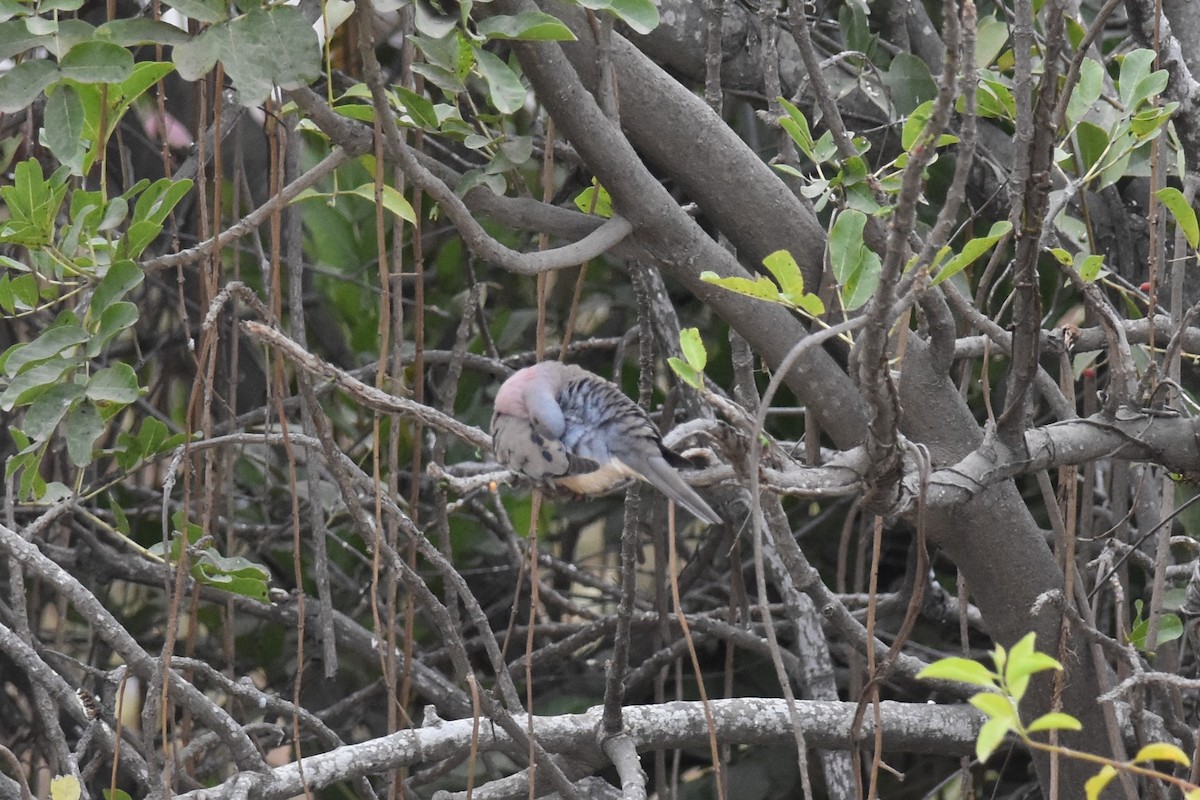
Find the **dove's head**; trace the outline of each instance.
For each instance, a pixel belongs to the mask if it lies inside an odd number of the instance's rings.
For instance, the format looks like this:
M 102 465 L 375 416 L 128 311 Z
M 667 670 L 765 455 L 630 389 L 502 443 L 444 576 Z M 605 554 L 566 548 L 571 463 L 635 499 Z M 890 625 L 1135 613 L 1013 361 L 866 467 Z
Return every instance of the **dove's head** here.
M 567 368 L 558 362 L 548 361 L 518 370 L 503 383 L 497 393 L 494 403 L 494 416 L 505 415 L 530 420 L 548 429 L 554 435 L 561 435 L 563 424 L 562 413 L 557 404 L 556 396 L 562 385 Z

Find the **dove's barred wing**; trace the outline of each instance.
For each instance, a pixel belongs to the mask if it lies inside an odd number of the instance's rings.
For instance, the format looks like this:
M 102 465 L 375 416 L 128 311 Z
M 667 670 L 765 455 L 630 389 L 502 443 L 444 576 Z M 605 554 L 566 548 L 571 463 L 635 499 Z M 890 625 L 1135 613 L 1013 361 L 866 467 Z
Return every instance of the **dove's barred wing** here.
M 629 398 L 614 384 L 579 369 L 579 374 L 568 380 L 559 392 L 558 401 L 569 424 L 562 440 L 567 449 L 601 464 L 615 463 L 619 466 L 612 472 L 638 475 L 699 519 L 715 524 L 722 521 L 712 508 L 690 487 L 666 459 L 675 455 L 663 446 L 658 430 L 643 408 Z

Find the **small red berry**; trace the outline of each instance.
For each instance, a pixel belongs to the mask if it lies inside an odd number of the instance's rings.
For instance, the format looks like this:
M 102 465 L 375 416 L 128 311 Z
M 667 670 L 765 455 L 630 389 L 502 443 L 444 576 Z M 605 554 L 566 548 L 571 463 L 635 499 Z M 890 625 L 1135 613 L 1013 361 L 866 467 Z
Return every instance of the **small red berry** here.
M 1151 285 L 1149 281 L 1145 281 L 1139 286 L 1139 290 L 1147 294 L 1150 291 Z

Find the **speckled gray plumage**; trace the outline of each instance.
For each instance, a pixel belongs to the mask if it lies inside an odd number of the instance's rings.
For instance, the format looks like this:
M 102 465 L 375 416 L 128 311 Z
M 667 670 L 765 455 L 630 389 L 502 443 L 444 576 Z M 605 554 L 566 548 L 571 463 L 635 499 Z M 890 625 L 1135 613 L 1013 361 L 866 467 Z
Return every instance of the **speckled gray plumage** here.
M 500 463 L 539 482 L 584 494 L 607 491 L 629 477 L 642 478 L 698 518 L 713 524 L 722 521 L 709 505 L 684 481 L 668 460 L 679 458 L 663 445 L 656 427 L 642 408 L 627 397 L 616 385 L 580 367 L 552 362 L 544 362 L 518 371 L 505 382 L 497 394 L 492 425 L 494 451 Z

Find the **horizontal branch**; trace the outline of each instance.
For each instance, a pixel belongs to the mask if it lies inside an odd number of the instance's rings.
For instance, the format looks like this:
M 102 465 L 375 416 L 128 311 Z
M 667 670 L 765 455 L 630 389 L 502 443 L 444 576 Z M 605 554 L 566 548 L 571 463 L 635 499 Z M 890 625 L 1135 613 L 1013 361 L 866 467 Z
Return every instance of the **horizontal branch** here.
M 470 752 L 475 720 L 444 721 L 435 717 L 422 727 L 343 747 L 274 769 L 260 780 L 251 794 L 260 800 L 278 800 L 356 777 L 437 762 Z M 880 709 L 884 750 L 958 756 L 974 753 L 975 739 L 985 718 L 969 705 L 942 706 L 884 701 Z M 709 735 L 702 703 L 677 701 L 654 705 L 631 706 L 622 710 L 625 732 L 639 751 L 707 746 Z M 791 716 L 783 699 L 736 698 L 710 701 L 718 741 L 722 744 L 783 744 L 792 741 Z M 608 763 L 599 734 L 602 709 L 595 706 L 583 714 L 533 717 L 533 736 L 549 751 L 600 767 Z M 857 705 L 849 702 L 806 701 L 799 704 L 807 745 L 822 749 L 847 749 L 852 746 L 850 732 Z M 495 725 L 479 724 L 477 752 L 510 750 L 513 742 Z M 234 796 L 232 780 L 220 786 L 177 795 L 177 800 L 221 800 Z M 860 729 L 860 736 L 870 741 L 875 729 L 870 713 Z M 524 728 L 528 719 L 521 715 L 513 717 Z
M 251 337 L 280 351 L 287 359 L 315 377 L 332 380 L 363 406 L 378 412 L 415 418 L 431 427 L 454 436 L 478 448 L 491 450 L 491 437 L 479 429 L 465 424 L 429 406 L 390 394 L 367 384 L 309 352 L 279 331 L 267 325 L 253 321 L 242 321 L 242 328 Z
M 927 502 L 930 507 L 949 507 L 965 503 L 989 487 L 1019 475 L 1057 467 L 1079 465 L 1105 458 L 1156 463 L 1173 471 L 1191 475 L 1200 474 L 1200 420 L 1124 410 L 1114 418 L 1102 414 L 1063 421 L 1025 431 L 1024 438 L 1027 455 L 1013 452 L 991 437 L 958 463 L 935 470 L 930 476 Z M 822 466 L 763 470 L 764 481 L 778 492 L 805 497 L 825 497 L 857 494 L 865 488 L 864 477 L 870 464 L 862 447 L 841 453 Z M 905 462 L 905 502 L 914 501 L 919 483 L 916 462 L 909 458 Z M 905 513 L 906 507 L 893 509 L 892 513 Z

